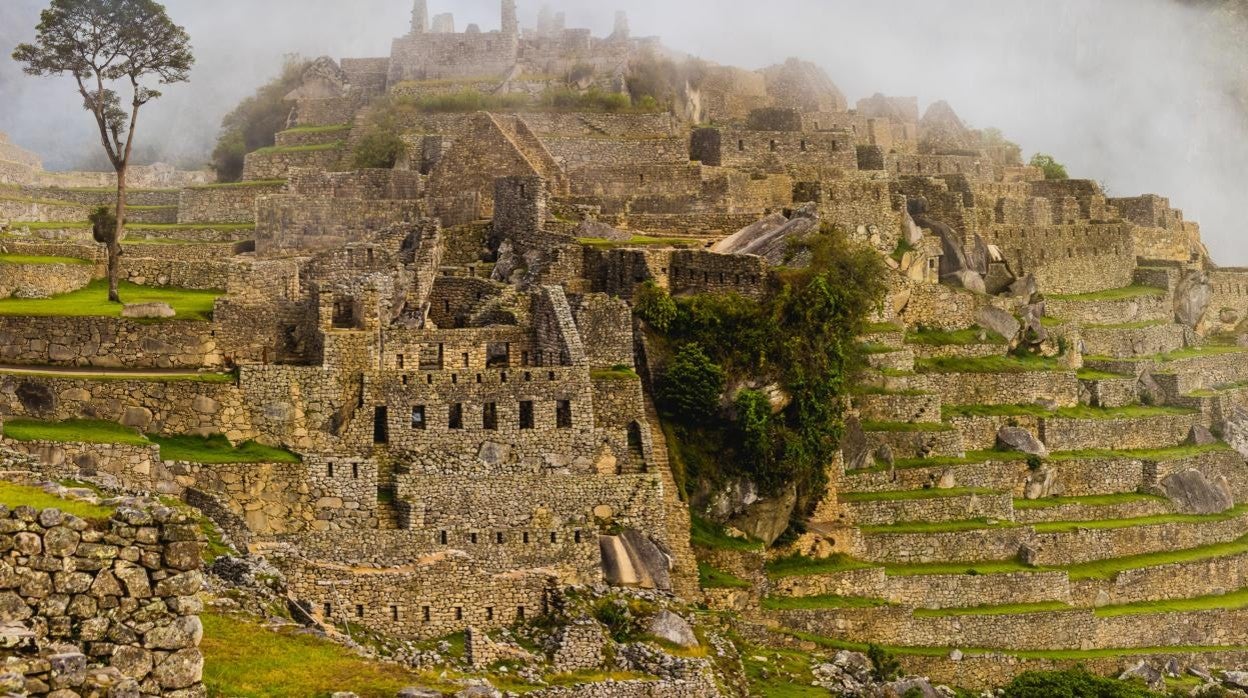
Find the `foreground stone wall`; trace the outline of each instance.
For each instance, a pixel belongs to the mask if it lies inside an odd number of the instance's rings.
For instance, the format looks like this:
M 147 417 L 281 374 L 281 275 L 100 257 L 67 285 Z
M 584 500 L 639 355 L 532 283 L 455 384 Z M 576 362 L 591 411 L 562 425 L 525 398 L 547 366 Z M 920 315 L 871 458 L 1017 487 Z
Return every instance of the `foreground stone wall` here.
M 285 183 L 276 180 L 269 182 L 245 182 L 232 185 L 217 185 L 185 188 L 180 192 L 178 200 L 178 223 L 250 223 L 256 221 L 255 206 L 258 198 L 279 193 Z
M 1 649 L 7 671 L 23 675 L 23 695 L 68 697 L 105 695 L 98 678 L 88 678 L 88 666 L 103 666 L 113 687 L 106 695 L 158 696 L 188 698 L 205 695 L 201 680 L 204 659 L 198 647 L 203 631 L 198 615 L 202 604 L 195 596 L 201 585 L 201 532 L 188 516 L 162 506 L 147 511 L 124 506 L 107 521 L 91 522 L 50 509 L 0 507 L 0 540 L 7 550 L 0 562 L 0 617 L 30 631 L 20 643 L 34 650 L 33 655 L 20 646 Z
M 91 317 L 0 317 L 0 357 L 12 364 L 54 366 L 86 366 L 140 368 L 196 368 L 221 366 L 222 358 L 212 333 L 212 324 L 205 322 L 172 321 L 157 323 L 144 323 L 113 318 Z

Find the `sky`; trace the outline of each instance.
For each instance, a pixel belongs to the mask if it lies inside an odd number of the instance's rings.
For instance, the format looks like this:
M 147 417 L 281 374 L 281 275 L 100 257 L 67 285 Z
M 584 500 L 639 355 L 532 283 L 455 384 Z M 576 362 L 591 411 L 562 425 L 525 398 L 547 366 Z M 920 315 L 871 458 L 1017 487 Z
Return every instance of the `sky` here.
M 1206 11 L 1168 0 L 550 0 L 554 9 L 567 12 L 568 26 L 588 26 L 598 35 L 610 33 L 616 8 L 628 11 L 634 35 L 660 35 L 668 47 L 721 63 L 757 69 L 794 56 L 820 64 L 853 103 L 875 93 L 918 97 L 921 107 L 944 98 L 970 126 L 999 128 L 1029 154 L 1045 151 L 1067 165 L 1072 176 L 1101 181 L 1114 196 L 1162 193 L 1191 220 L 1198 220 L 1215 259 L 1225 265 L 1248 265 L 1248 246 L 1239 209 L 1248 193 L 1248 115 L 1228 94 L 1229 81 L 1248 63 L 1248 51 L 1228 51 Z M 163 155 L 184 165 L 202 161 L 217 132 L 222 115 L 276 73 L 285 55 L 359 57 L 388 55 L 391 39 L 408 31 L 411 0 L 164 0 L 171 16 L 189 31 L 198 61 L 189 85 L 172 86 L 141 114 L 139 146 L 158 146 Z M 30 39 L 44 0 L 0 0 L 0 130 L 41 155 L 49 168 L 73 168 L 100 149 L 90 116 L 82 111 L 71 82 L 25 76 L 6 56 L 17 42 Z M 474 21 L 485 31 L 498 28 L 498 0 L 429 0 L 430 13 L 455 12 L 457 30 Z M 519 0 L 522 25 L 534 25 L 540 2 Z

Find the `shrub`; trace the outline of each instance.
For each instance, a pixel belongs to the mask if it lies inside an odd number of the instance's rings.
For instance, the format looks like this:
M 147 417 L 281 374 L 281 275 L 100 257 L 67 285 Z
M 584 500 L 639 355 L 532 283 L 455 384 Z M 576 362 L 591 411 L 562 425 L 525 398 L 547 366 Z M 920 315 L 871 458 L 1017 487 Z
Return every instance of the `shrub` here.
M 692 343 L 681 346 L 668 368 L 662 385 L 661 398 L 665 410 L 678 420 L 695 424 L 709 422 L 717 410 L 719 398 L 723 390 L 725 378 L 722 369 L 711 360 L 699 345 Z
M 739 392 L 735 401 L 736 415 L 736 424 L 741 444 L 742 456 L 747 463 L 755 463 L 760 471 L 766 470 L 775 458 L 775 447 L 773 437 L 771 404 L 766 394 L 758 390 L 744 389 Z
M 93 240 L 100 244 L 107 244 L 111 242 L 116 234 L 117 219 L 113 210 L 103 205 L 94 209 L 89 215 L 89 220 L 92 224 Z
M 1030 166 L 1042 169 L 1047 180 L 1063 180 L 1068 179 L 1068 175 L 1064 165 L 1060 164 L 1050 155 L 1038 153 L 1031 158 Z
M 293 105 L 284 98 L 299 85 L 304 71 L 310 63 L 296 56 L 288 56 L 278 77 L 257 89 L 253 95 L 245 99 L 223 118 L 219 137 L 212 154 L 212 164 L 219 182 L 238 182 L 242 176 L 245 155 L 250 152 L 275 145 L 275 134 L 285 128 Z
M 1018 676 L 1002 690 L 1004 698 L 1155 698 L 1161 695 L 1150 691 L 1139 685 L 1093 675 L 1081 667 L 1064 671 L 1026 672 Z
M 885 682 L 893 680 L 901 674 L 902 668 L 896 656 L 879 646 L 870 643 L 867 652 L 867 656 L 872 665 L 871 675 L 877 682 Z
M 636 315 L 659 332 L 667 332 L 677 315 L 678 310 L 675 302 L 667 291 L 652 281 L 647 281 L 638 287 L 634 300 L 634 306 Z
M 405 144 L 397 134 L 391 131 L 371 130 L 362 136 L 355 150 L 353 164 L 356 169 L 366 169 L 371 168 L 392 169 L 405 149 Z

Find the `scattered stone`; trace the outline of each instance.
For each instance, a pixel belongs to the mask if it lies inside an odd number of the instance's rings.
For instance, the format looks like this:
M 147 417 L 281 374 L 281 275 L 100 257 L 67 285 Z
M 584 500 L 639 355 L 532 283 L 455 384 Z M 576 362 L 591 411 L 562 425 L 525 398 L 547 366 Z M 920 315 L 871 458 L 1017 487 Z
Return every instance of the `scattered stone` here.
M 1049 453 L 1046 447 L 1029 431 L 1020 427 L 1012 427 L 1006 426 L 999 430 L 997 436 L 997 445 L 1005 450 L 1018 451 L 1043 458 L 1048 457 Z
M 122 311 L 122 317 L 140 319 L 158 319 L 171 318 L 176 316 L 176 312 L 168 303 L 160 302 L 150 302 L 152 303 L 129 304 L 124 305 Z
M 688 622 L 678 615 L 667 610 L 663 610 L 651 617 L 647 626 L 647 630 L 650 634 L 682 647 L 690 648 L 699 646 L 699 641 L 692 628 Z
M 1205 515 L 1220 513 L 1231 509 L 1234 505 L 1234 497 L 1229 483 L 1223 475 L 1211 483 L 1201 471 L 1192 468 L 1167 476 L 1161 483 L 1163 492 L 1173 502 L 1180 513 Z

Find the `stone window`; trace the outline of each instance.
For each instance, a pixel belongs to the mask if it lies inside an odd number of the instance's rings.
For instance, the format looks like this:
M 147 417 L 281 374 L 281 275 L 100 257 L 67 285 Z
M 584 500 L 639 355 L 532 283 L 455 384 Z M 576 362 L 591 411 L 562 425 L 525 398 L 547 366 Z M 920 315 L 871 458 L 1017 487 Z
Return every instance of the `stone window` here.
M 484 381 L 483 380 L 482 374 L 478 373 L 476 375 L 476 381 L 479 385 L 480 384 Z
M 455 621 L 463 621 L 463 608 L 459 606 L 454 608 L 455 616 Z
M 531 382 L 532 380 L 532 373 L 527 371 L 525 372 L 524 373 L 524 381 L 527 382 Z
M 486 607 L 485 610 L 486 621 L 494 621 L 494 607 Z
M 463 407 L 462 403 L 455 403 L 450 406 L 448 413 L 448 429 L 455 430 L 463 429 Z
M 352 479 L 359 479 L 359 463 L 352 463 Z
M 462 367 L 466 368 L 470 367 L 469 353 L 465 352 L 462 355 Z
M 485 430 L 497 430 L 498 424 L 497 403 L 490 402 L 483 405 L 482 416 L 482 428 Z
M 390 613 L 392 621 L 399 621 L 399 609 L 397 605 L 390 605 Z
M 405 368 L 404 354 L 396 354 L 396 368 L 400 370 Z
M 521 605 L 517 607 L 517 612 L 516 619 L 522 622 L 525 618 L 525 607 Z
M 452 374 L 451 377 L 451 383 L 453 384 L 457 384 L 458 382 L 458 375 L 456 374 Z
M 580 544 L 582 539 L 582 533 L 579 529 L 574 532 L 574 542 Z
M 471 532 L 469 538 L 470 536 L 470 543 L 474 545 L 478 543 L 478 534 L 475 532 Z
M 429 606 L 422 606 L 422 616 L 424 621 L 427 622 L 431 620 L 431 610 Z
M 448 545 L 448 532 L 444 530 L 439 532 L 439 541 L 441 545 Z
M 411 420 L 411 427 L 414 429 L 422 430 L 426 429 L 425 408 L 424 404 L 412 407 Z
M 504 372 L 500 372 L 500 382 L 503 383 L 507 383 L 508 381 L 508 375 L 506 371 L 502 371 Z
M 745 152 L 745 143 L 743 139 L 739 139 L 738 142 L 738 150 L 743 152 L 744 150 Z
M 501 532 L 497 532 L 495 535 L 496 544 L 503 544 L 504 540 L 504 534 Z
M 523 533 L 522 538 L 522 542 L 525 544 L 529 544 L 530 540 L 530 536 L 528 532 L 527 531 Z
M 769 143 L 769 148 L 771 152 L 776 152 L 778 149 L 778 145 L 776 140 L 772 139 Z
M 329 602 L 324 602 L 323 607 L 323 611 L 324 617 L 328 619 L 332 617 L 332 604 Z
M 831 144 L 831 150 L 836 153 L 839 149 L 839 145 L 837 141 L 832 139 Z
M 557 532 L 552 531 L 550 534 L 550 541 L 553 545 L 554 544 L 558 542 L 557 536 Z
M 644 173 L 640 174 L 639 175 L 639 184 L 643 184 L 644 185 L 646 181 L 645 178 L 646 177 Z
M 486 368 L 507 368 L 510 364 L 510 343 L 501 342 L 487 344 L 486 351 L 487 356 L 486 363 Z
M 327 476 L 331 478 L 334 477 L 334 464 L 332 461 L 327 463 Z
M 388 409 L 385 405 L 375 407 L 374 414 L 374 434 L 373 441 L 377 444 L 384 444 L 388 443 Z
M 356 614 L 357 618 L 363 618 L 365 614 L 364 607 L 362 604 L 356 604 Z
M 572 411 L 571 402 L 567 400 L 561 400 L 557 402 L 556 411 L 556 427 L 562 429 L 568 429 L 572 427 Z
M 556 380 L 556 375 L 554 371 L 550 371 L 549 373 L 548 371 L 548 380 L 552 382 Z
M 367 248 L 367 263 L 372 264 L 374 260 L 374 250 L 371 248 Z

